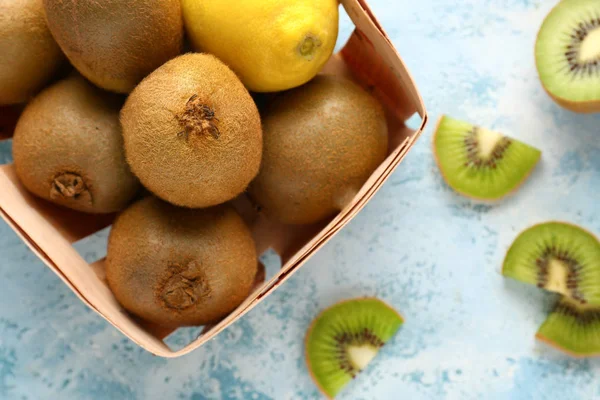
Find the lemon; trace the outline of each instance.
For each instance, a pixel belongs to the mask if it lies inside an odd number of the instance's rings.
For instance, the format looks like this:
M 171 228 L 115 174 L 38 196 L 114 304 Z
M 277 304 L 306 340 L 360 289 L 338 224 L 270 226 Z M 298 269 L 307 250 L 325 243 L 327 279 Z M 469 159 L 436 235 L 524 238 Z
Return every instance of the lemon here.
M 212 53 L 234 70 L 248 89 L 255 92 L 272 92 L 285 90 L 302 85 L 312 79 L 322 68 L 334 51 L 339 29 L 339 4 L 337 0 L 182 0 L 182 6 L 184 21 L 189 39 L 195 51 Z

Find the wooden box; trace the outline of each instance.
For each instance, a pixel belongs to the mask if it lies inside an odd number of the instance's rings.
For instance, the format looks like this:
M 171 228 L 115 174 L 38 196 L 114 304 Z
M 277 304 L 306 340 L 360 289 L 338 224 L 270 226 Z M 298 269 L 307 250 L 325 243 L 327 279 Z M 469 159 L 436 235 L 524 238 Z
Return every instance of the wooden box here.
M 302 227 L 285 226 L 269 220 L 251 207 L 247 199 L 239 198 L 234 202 L 252 228 L 260 254 L 271 247 L 282 259 L 282 268 L 275 276 L 265 281 L 259 279 L 255 289 L 246 301 L 218 324 L 204 327 L 197 338 L 178 351 L 172 350 L 163 340 L 171 331 L 138 321 L 127 313 L 116 301 L 105 281 L 103 259 L 89 265 L 73 247 L 74 243 L 110 225 L 115 216 L 93 216 L 62 209 L 30 195 L 19 183 L 12 165 L 0 165 L 0 214 L 40 259 L 60 277 L 83 302 L 137 344 L 155 355 L 166 357 L 178 357 L 198 348 L 233 323 L 276 289 L 310 258 L 322 246 L 346 225 L 366 204 L 400 163 L 420 135 L 427 121 L 426 110 L 415 84 L 393 45 L 364 0 L 340 0 L 356 29 L 340 52 L 333 55 L 324 72 L 344 75 L 352 78 L 376 96 L 386 109 L 389 127 L 390 145 L 387 157 L 344 210 L 329 220 L 314 226 Z M 0 134 L 6 139 L 10 137 L 19 110 L 0 109 Z M 416 114 L 421 117 L 421 126 L 416 131 L 407 127 L 404 123 Z

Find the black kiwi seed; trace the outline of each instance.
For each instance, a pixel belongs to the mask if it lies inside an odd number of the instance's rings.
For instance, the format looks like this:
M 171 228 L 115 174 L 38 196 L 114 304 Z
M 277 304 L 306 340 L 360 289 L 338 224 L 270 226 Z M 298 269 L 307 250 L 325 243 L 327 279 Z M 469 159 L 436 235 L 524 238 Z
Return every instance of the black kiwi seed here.
M 598 43 L 600 36 L 600 0 L 567 0 L 558 2 L 546 17 L 538 33 L 535 48 L 535 54 L 536 66 L 540 80 L 544 89 L 557 104 L 569 110 L 580 113 L 596 113 L 600 111 L 600 47 Z
M 554 259 L 559 261 L 568 269 L 566 286 L 570 291 L 570 296 L 574 299 L 579 300 L 582 304 L 586 303 L 585 298 L 578 288 L 579 286 L 579 274 L 582 269 L 582 267 L 578 261 L 570 256 L 568 250 L 559 250 L 554 246 L 547 246 L 540 257 L 536 259 L 536 264 L 539 268 L 538 273 L 538 281 L 537 285 L 539 288 L 543 288 L 547 285 L 549 277 L 549 264 Z
M 502 159 L 504 154 L 513 142 L 509 137 L 504 137 L 498 142 L 489 158 L 483 159 L 479 156 L 479 147 L 478 137 L 481 127 L 474 126 L 472 130 L 467 135 L 464 140 L 467 150 L 467 157 L 468 161 L 464 163 L 466 167 L 488 168 L 495 169 L 497 168 L 497 162 Z
M 584 63 L 580 63 L 577 56 L 581 49 L 582 44 L 592 30 L 600 28 L 600 18 L 588 20 L 590 21 L 580 23 L 577 28 L 570 36 L 572 40 L 566 49 L 565 56 L 569 65 L 569 69 L 570 73 L 576 76 L 579 74 L 583 75 L 587 74 L 591 76 L 595 74 L 600 74 L 600 56 L 594 60 L 590 60 Z
M 348 356 L 346 347 L 354 345 L 361 346 L 367 344 L 372 346 L 382 348 L 385 343 L 370 330 L 365 328 L 360 332 L 350 334 L 346 333 L 341 333 L 335 336 L 334 338 L 337 348 L 337 355 L 339 362 L 340 369 L 345 371 L 355 378 L 359 371 L 352 363 Z
M 356 378 L 359 374 L 377 354 L 386 342 L 390 340 L 403 323 L 402 317 L 392 308 L 377 298 L 358 298 L 336 304 L 320 313 L 313 321 L 307 333 L 306 340 L 306 352 L 307 364 L 312 377 L 319 389 L 329 398 L 333 398 L 351 381 Z
M 508 251 L 503 266 L 503 275 L 563 295 L 579 305 L 593 305 L 600 308 L 600 250 L 600 244 L 594 235 L 578 226 L 567 223 L 550 221 L 528 228 L 517 237 Z
M 536 335 L 537 339 L 565 353 L 577 358 L 584 357 L 596 356 L 600 354 L 600 308 L 594 306 L 582 305 L 566 297 L 561 298 L 553 311 L 539 329 Z

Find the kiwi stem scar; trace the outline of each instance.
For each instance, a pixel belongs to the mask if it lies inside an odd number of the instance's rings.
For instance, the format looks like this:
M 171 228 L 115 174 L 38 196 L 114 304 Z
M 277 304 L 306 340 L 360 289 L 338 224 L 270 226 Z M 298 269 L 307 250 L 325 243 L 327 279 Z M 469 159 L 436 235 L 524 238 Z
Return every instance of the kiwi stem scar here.
M 201 299 L 210 296 L 211 291 L 206 278 L 199 268 L 197 263 L 192 261 L 186 265 L 174 264 L 169 267 L 170 274 L 159 288 L 159 295 L 166 307 L 170 309 L 182 311 L 195 305 Z
M 80 175 L 73 173 L 62 173 L 54 178 L 52 185 L 50 194 L 52 199 L 62 198 L 78 199 L 83 194 L 87 193 L 91 201 L 91 195 L 83 179 Z
M 220 135 L 220 131 L 215 122 L 219 122 L 219 120 L 215 115 L 215 111 L 209 106 L 202 103 L 197 94 L 193 94 L 189 99 L 186 104 L 183 112 L 177 116 L 178 121 L 184 130 L 179 132 L 178 136 L 184 136 L 187 140 L 190 134 L 200 135 L 208 133 L 215 139 L 219 139 Z

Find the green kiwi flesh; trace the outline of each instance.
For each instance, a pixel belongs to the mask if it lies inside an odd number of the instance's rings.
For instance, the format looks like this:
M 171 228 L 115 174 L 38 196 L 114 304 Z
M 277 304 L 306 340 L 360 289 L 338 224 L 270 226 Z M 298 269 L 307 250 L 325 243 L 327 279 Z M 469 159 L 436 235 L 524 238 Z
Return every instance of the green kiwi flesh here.
M 538 35 L 535 48 L 536 63 L 540 79 L 546 91 L 562 106 L 575 112 L 600 112 L 600 2 L 596 0 L 563 0 L 551 11 L 544 21 Z
M 128 93 L 148 74 L 167 61 L 180 54 L 183 46 L 183 24 L 180 4 L 179 0 L 105 0 L 101 1 L 89 0 L 66 1 L 44 0 L 44 4 L 49 28 L 59 45 L 75 68 L 84 76 L 96 85 L 104 89 L 121 93 Z
M 549 291 L 558 293 L 583 304 L 600 305 L 600 242 L 590 233 L 577 226 L 560 222 L 548 222 L 531 227 L 520 234 L 513 243 L 508 251 L 504 261 L 502 272 L 504 276 L 545 289 Z
M 26 106 L 16 125 L 13 141 L 13 157 L 17 175 L 21 183 L 33 194 L 61 206 L 88 213 L 112 213 L 124 209 L 137 193 L 140 185 L 126 163 L 119 121 L 119 111 L 123 101 L 119 96 L 107 93 L 93 86 L 80 76 L 73 75 L 56 83 L 45 89 Z
M 0 64 L 0 105 L 6 105 L 26 102 L 47 84 L 62 64 L 64 60 L 64 56 L 51 34 L 46 24 L 44 9 L 42 0 L 3 0 L 0 4 L 0 53 L 2 60 Z
M 541 156 L 540 151 L 526 144 L 496 132 L 442 115 L 435 133 L 433 147 L 438 166 L 444 179 L 450 187 L 461 194 L 474 199 L 490 201 L 498 200 L 515 191 L 527 178 L 538 162 Z
M 116 298 L 125 309 L 143 319 L 161 325 L 174 327 L 210 324 L 218 321 L 232 311 L 246 299 L 252 289 L 258 269 L 258 262 L 254 242 L 249 230 L 240 216 L 231 206 L 226 204 L 204 209 L 189 209 L 176 207 L 151 195 L 136 202 L 117 217 L 109 236 L 106 269 L 108 284 Z
M 127 159 L 133 171 L 147 189 L 157 196 L 175 205 L 192 208 L 208 207 L 228 201 L 242 193 L 259 171 L 262 152 L 262 130 L 259 112 L 250 94 L 237 77 L 226 65 L 212 55 L 190 53 L 178 57 L 164 64 L 143 80 L 129 96 L 121 112 L 121 118 Z
M 319 75 L 307 84 L 277 95 L 263 112 L 264 147 L 261 171 L 249 188 L 249 193 L 254 202 L 269 216 L 285 224 L 312 224 L 331 216 L 343 209 L 358 192 L 367 179 L 384 160 L 388 149 L 388 129 L 383 109 L 377 100 L 355 83 L 347 79 L 331 75 Z
M 587 357 L 600 355 L 600 307 L 596 306 L 585 305 L 564 296 L 559 302 L 556 307 L 539 329 L 536 335 L 537 339 L 544 342 L 565 353 L 575 357 Z
M 404 322 L 402 317 L 392 308 L 377 298 L 361 298 L 341 302 L 321 312 L 313 321 L 307 333 L 305 346 L 306 360 L 312 378 L 321 391 L 330 398 L 334 397 L 374 359 L 381 347 L 393 337 Z

